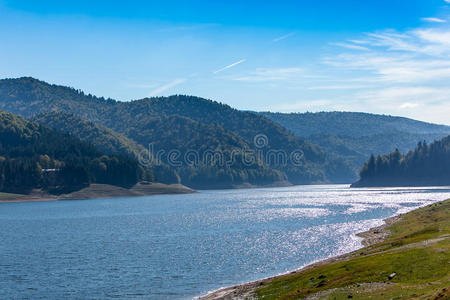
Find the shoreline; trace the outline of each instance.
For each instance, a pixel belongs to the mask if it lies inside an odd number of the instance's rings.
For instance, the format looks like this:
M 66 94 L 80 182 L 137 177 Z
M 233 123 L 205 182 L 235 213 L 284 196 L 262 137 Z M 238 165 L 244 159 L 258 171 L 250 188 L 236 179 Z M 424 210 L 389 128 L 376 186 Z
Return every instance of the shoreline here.
M 185 194 L 198 193 L 196 191 L 180 184 L 171 184 L 153 183 L 145 184 L 139 183 L 129 189 L 121 187 L 104 184 L 92 184 L 89 186 L 80 190 L 67 194 L 57 195 L 53 195 L 46 193 L 41 190 L 33 190 L 29 195 L 19 194 L 14 194 L 0 193 L 0 203 L 34 202 L 66 200 L 84 200 L 109 198 L 128 197 L 138 197 L 158 195 L 181 194 Z
M 294 274 L 302 272 L 321 266 L 337 262 L 343 261 L 350 258 L 355 257 L 357 252 L 387 239 L 391 234 L 388 228 L 402 219 L 403 214 L 399 214 L 388 218 L 384 219 L 382 225 L 371 228 L 367 231 L 356 233 L 355 236 L 362 238 L 361 243 L 362 247 L 359 248 L 347 253 L 312 262 L 302 267 L 277 275 L 268 277 L 254 281 L 244 283 L 232 286 L 220 288 L 203 295 L 193 298 L 199 300 L 228 300 L 235 299 L 239 300 L 250 299 L 254 299 L 254 292 L 268 281 L 285 277 Z M 422 208 L 419 207 L 411 211 L 413 211 Z
M 194 189 L 181 184 L 148 183 L 149 184 L 138 183 L 131 188 L 126 188 L 105 184 L 93 184 L 83 189 L 66 194 L 58 195 L 49 194 L 39 189 L 34 189 L 28 194 L 17 194 L 0 192 L 0 203 L 35 202 L 65 200 L 83 200 L 124 197 L 137 197 L 157 195 L 184 194 L 198 193 L 198 191 L 223 190 L 258 189 L 282 187 L 290 187 L 294 185 L 286 181 L 280 181 L 271 184 L 263 185 L 253 185 L 249 184 L 237 185 L 225 188 L 204 188 Z

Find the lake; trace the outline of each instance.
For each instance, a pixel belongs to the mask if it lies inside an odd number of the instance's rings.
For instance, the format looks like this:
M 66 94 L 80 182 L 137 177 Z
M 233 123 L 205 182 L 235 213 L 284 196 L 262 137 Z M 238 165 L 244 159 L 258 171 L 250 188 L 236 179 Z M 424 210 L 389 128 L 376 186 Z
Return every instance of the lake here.
M 360 240 L 354 234 L 382 224 L 382 219 L 434 202 L 450 198 L 450 188 L 425 188 L 351 189 L 346 185 L 324 185 L 320 186 L 298 186 L 282 188 L 201 191 L 197 194 L 152 196 L 148 197 L 17 203 L 0 203 L 1 242 L 0 247 L 0 288 L 3 298 L 60 299 L 65 298 L 102 299 L 106 298 L 139 299 L 190 299 L 221 287 L 237 284 L 283 273 L 321 259 L 351 251 L 361 247 Z

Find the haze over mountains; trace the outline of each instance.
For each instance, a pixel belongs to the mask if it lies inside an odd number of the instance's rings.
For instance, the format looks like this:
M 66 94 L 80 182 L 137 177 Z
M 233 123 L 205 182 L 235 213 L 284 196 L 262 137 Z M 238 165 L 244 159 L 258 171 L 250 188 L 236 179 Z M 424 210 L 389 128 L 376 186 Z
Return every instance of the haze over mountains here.
M 401 117 L 354 112 L 330 112 L 308 113 L 279 113 L 263 112 L 261 114 L 309 141 L 318 145 L 333 158 L 344 160 L 357 174 L 363 163 L 368 159 L 371 154 L 381 154 L 390 153 L 396 149 L 403 153 L 415 148 L 419 141 L 425 141 L 432 142 L 440 139 L 450 134 L 450 126 L 433 124 Z
M 405 151 L 412 148 L 422 139 L 430 141 L 450 134 L 450 127 L 430 124 L 404 118 L 354 113 L 280 114 L 239 111 L 221 103 L 192 96 L 176 96 L 148 98 L 127 102 L 123 102 L 86 95 L 82 91 L 67 87 L 49 84 L 30 77 L 23 78 L 0 80 L 0 109 L 20 115 L 58 131 L 71 134 L 94 145 L 98 149 L 110 155 L 123 154 L 138 160 L 151 144 L 152 158 L 149 167 L 156 181 L 171 183 L 180 182 L 193 188 L 223 188 L 256 185 L 328 183 L 349 183 L 355 180 L 360 167 L 372 153 L 387 153 L 396 148 Z M 172 163 L 170 150 L 176 150 L 177 164 Z M 262 138 L 262 144 L 258 144 L 257 138 Z

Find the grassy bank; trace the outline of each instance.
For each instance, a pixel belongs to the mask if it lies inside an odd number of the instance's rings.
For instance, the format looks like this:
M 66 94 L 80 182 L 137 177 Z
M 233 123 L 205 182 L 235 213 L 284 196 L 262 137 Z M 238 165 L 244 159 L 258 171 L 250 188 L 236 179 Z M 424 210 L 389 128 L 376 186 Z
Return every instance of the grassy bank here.
M 296 299 L 310 296 L 317 299 L 409 299 L 414 298 L 437 299 L 449 299 L 450 292 L 450 199 L 406 214 L 397 222 L 389 227 L 391 234 L 385 241 L 364 248 L 353 253 L 348 258 L 341 261 L 305 270 L 305 271 L 276 278 L 261 283 L 260 287 L 256 289 L 255 294 L 258 298 L 267 299 Z
M 361 235 L 365 238 L 366 247 L 346 255 L 317 263 L 298 271 L 288 274 L 221 290 L 207 296 L 203 299 L 349 299 L 450 299 L 450 199 L 411 212 L 404 215 L 386 220 L 387 224 L 369 231 Z

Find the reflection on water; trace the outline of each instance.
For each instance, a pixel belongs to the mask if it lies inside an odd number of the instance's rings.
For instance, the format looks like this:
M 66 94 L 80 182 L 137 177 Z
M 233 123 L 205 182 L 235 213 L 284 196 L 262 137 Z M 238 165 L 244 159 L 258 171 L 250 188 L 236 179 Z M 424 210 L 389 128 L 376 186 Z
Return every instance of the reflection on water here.
M 278 274 L 297 268 L 313 261 L 353 250 L 360 247 L 360 240 L 353 234 L 381 224 L 384 218 L 434 202 L 450 198 L 450 188 L 425 188 L 351 189 L 343 185 L 333 185 L 243 190 L 204 191 L 198 194 L 154 196 L 150 197 L 69 201 L 0 204 L 1 243 L 0 248 L 0 288 L 5 298 L 100 298 L 187 299 L 217 288 Z

